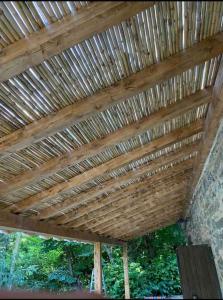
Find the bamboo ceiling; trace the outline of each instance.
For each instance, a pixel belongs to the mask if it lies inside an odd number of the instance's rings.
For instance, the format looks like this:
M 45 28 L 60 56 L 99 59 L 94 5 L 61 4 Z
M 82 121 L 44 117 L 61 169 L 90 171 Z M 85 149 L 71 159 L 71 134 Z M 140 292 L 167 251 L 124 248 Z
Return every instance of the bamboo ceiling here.
M 199 154 L 199 147 L 204 131 L 204 124 L 209 104 L 212 100 L 212 90 L 220 63 L 223 46 L 223 2 L 143 2 L 128 3 L 114 2 L 94 3 L 83 1 L 2 1 L 0 5 L 0 206 L 2 213 L 18 214 L 28 220 L 57 228 L 71 229 L 125 241 L 173 223 L 183 217 L 187 196 L 188 182 L 193 173 L 194 158 Z M 114 14 L 110 16 L 110 23 L 106 24 L 106 18 L 101 19 L 103 31 L 90 34 L 89 38 L 77 38 L 77 42 L 59 52 L 55 51 L 37 60 L 29 48 L 32 60 L 28 62 L 10 63 L 10 57 L 16 57 L 15 53 L 21 43 L 35 40 L 35 34 L 42 34 L 55 24 L 61 26 L 72 18 L 90 22 L 82 16 L 88 11 L 96 14 L 119 8 L 121 21 Z M 122 9 L 127 12 L 121 18 Z M 74 29 L 74 36 L 80 33 Z M 134 14 L 134 4 L 138 13 Z

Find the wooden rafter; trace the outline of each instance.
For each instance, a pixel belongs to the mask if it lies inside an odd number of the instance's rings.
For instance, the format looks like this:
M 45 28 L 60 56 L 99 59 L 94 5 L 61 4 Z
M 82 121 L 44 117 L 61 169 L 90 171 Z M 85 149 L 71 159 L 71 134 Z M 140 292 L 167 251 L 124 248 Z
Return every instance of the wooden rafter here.
M 153 169 L 157 169 L 164 165 L 168 164 L 174 161 L 179 160 L 188 155 L 192 153 L 197 151 L 197 143 L 193 143 L 183 147 L 176 151 L 172 152 L 166 156 L 161 157 L 152 161 L 148 164 L 140 166 L 137 170 L 133 170 L 117 178 L 112 179 L 100 186 L 100 188 L 96 187 L 86 191 L 75 197 L 71 199 L 66 200 L 53 206 L 51 206 L 41 211 L 37 217 L 40 219 L 45 219 L 53 216 L 65 210 L 72 208 L 74 208 L 92 201 L 99 196 L 105 193 L 113 191 L 126 183 L 131 179 L 135 179 L 153 170 Z
M 62 238 L 67 239 L 84 241 L 92 243 L 95 242 L 100 242 L 109 244 L 113 244 L 122 245 L 123 243 L 122 241 L 115 239 L 111 239 L 88 232 L 84 232 L 78 231 L 60 226 L 55 226 L 47 224 L 27 218 L 28 217 L 19 216 L 9 213 L 1 214 L 0 219 L 0 227 L 1 229 L 21 231 L 34 234 L 39 234 L 49 236 L 53 236 Z
M 177 211 L 177 213 L 182 213 L 183 211 L 183 203 L 182 199 L 178 199 L 178 200 L 171 204 L 166 204 L 165 206 L 156 208 L 151 211 L 141 210 L 141 212 L 136 213 L 130 217 L 123 220 L 119 225 L 113 224 L 114 226 L 109 227 L 104 230 L 98 231 L 101 234 L 109 236 L 118 236 L 122 235 L 122 231 L 123 232 L 129 233 L 127 232 L 133 229 L 136 230 L 140 228 L 142 224 L 147 223 L 147 224 L 152 226 L 154 222 L 157 218 L 159 219 L 164 218 L 165 220 L 165 215 L 171 215 Z
M 94 2 L 79 10 L 76 15 L 68 16 L 61 21 L 56 22 L 31 35 L 12 44 L 1 51 L 2 54 L 0 58 L 0 82 L 4 81 L 14 76 L 19 74 L 29 68 L 38 64 L 72 46 L 79 43 L 95 34 L 99 33 L 131 17 L 141 11 L 154 5 L 154 2 L 145 1 L 135 2 L 126 2 L 122 1 L 116 2 L 108 1 L 106 2 Z
M 124 212 L 123 206 L 124 208 L 124 205 L 120 205 L 120 208 L 118 207 L 113 208 L 108 211 L 107 210 L 103 216 L 103 211 L 98 211 L 98 216 L 91 220 L 90 221 L 86 220 L 86 223 L 82 222 L 82 224 L 77 226 L 73 226 L 73 228 L 80 230 L 92 230 L 94 231 L 96 226 L 100 231 L 101 227 L 101 224 L 103 227 L 103 223 L 106 227 L 106 229 L 111 226 L 111 228 L 114 224 L 118 226 L 117 222 L 113 222 L 110 218 L 108 221 L 109 222 L 107 225 L 105 218 L 109 218 L 109 214 L 113 214 L 114 212 L 114 218 L 119 218 L 121 214 L 122 216 L 123 217 L 119 219 L 120 223 L 119 224 L 122 223 L 124 218 L 125 218 L 125 214 L 124 213 L 120 214 L 120 210 L 121 208 Z M 151 203 L 144 203 L 143 204 L 144 209 L 142 208 L 140 209 L 137 205 L 136 210 L 137 211 L 132 212 L 133 215 L 137 214 L 141 214 L 143 210 L 145 209 L 146 205 L 146 204 L 149 205 L 150 209 L 152 208 L 153 204 L 151 198 Z M 173 196 L 178 196 L 178 198 L 182 198 L 182 193 L 185 189 L 177 189 L 173 192 L 177 194 Z M 156 202 L 156 206 L 159 205 L 159 207 L 162 203 L 163 198 L 160 198 L 160 202 L 157 204 Z M 128 217 L 132 217 L 132 215 L 128 215 Z M 126 208 L 128 205 L 125 204 Z M 69 227 L 71 226 L 68 223 Z M 151 195 L 148 196 L 151 197 Z
M 114 205 L 107 208 L 101 209 L 96 211 L 93 217 L 87 218 L 87 214 L 85 215 L 86 223 L 82 221 L 77 220 L 67 225 L 67 226 L 85 230 L 88 229 L 92 231 L 102 230 L 104 226 L 105 227 L 114 225 L 114 221 L 119 222 L 117 221 L 122 219 L 125 214 L 126 209 L 130 214 L 131 210 L 134 214 L 139 209 L 141 204 L 144 205 L 148 204 L 152 208 L 155 200 L 159 202 L 156 197 L 153 202 L 152 195 L 150 192 L 147 192 L 145 196 L 143 195 L 142 199 L 139 200 L 137 197 L 130 194 L 128 200 L 124 197 L 118 199 L 114 201 Z M 186 182 L 184 180 L 182 184 L 179 188 L 176 185 L 170 189 L 177 195 L 182 195 Z M 165 195 L 166 190 L 162 189 L 160 192 L 161 195 L 159 204 L 162 204 L 162 195 Z M 132 211 L 133 208 L 129 208 L 129 204 L 134 206 L 134 210 Z M 135 204 L 133 199 L 137 199 Z M 90 212 L 91 216 L 93 215 L 93 212 Z M 112 216 L 114 216 L 114 220 L 113 221 Z M 155 192 L 153 187 L 152 191 Z M 147 195 L 148 199 L 145 198 Z M 98 214 L 98 217 L 95 215 Z
M 212 90 L 210 89 L 199 91 L 165 108 L 163 108 L 149 116 L 142 119 L 138 122 L 130 124 L 99 140 L 92 142 L 61 156 L 56 157 L 45 163 L 37 167 L 16 176 L 5 183 L 0 183 L 0 195 L 3 196 L 8 193 L 17 190 L 26 185 L 35 183 L 43 178 L 51 175 L 62 169 L 78 163 L 86 159 L 103 151 L 108 147 L 119 143 L 144 132 L 150 128 L 155 126 L 162 122 L 168 121 L 197 107 L 211 102 Z
M 137 226 L 131 227 L 124 232 L 120 233 L 119 234 L 120 238 L 121 236 L 124 241 L 126 238 L 126 236 L 129 236 L 134 234 L 136 236 L 140 236 L 153 231 L 165 225 L 165 226 L 172 224 L 173 224 L 182 217 L 183 211 L 183 206 L 179 207 L 177 207 L 167 210 L 161 209 L 160 212 L 151 214 L 150 219 L 149 217 L 145 223 L 145 220 L 141 221 L 138 222 Z M 118 232 L 112 234 L 117 237 Z
M 113 193 L 107 197 L 99 199 L 100 200 L 90 202 L 86 206 L 82 206 L 66 214 L 59 217 L 54 221 L 58 224 L 66 224 L 70 222 L 69 226 L 76 225 L 80 224 L 83 220 L 88 221 L 92 219 L 90 218 L 95 218 L 99 210 L 106 208 L 117 208 L 117 204 L 121 201 L 122 205 L 129 203 L 128 196 L 133 196 L 133 193 L 137 193 L 137 191 L 141 188 L 145 189 L 144 184 L 145 186 L 145 180 L 150 187 L 150 192 L 151 196 L 156 188 L 156 187 L 162 189 L 162 185 L 165 184 L 165 181 L 172 181 L 172 176 L 174 180 L 176 174 L 182 181 L 182 177 L 180 177 L 180 173 L 184 173 L 188 169 L 192 168 L 192 158 L 170 168 L 165 170 L 159 174 L 155 175 L 150 178 L 145 178 L 141 183 L 137 182 L 120 190 L 115 193 Z M 120 208 L 120 204 L 118 207 Z
M 83 225 L 87 225 L 92 222 L 101 224 L 106 221 L 110 221 L 117 216 L 123 215 L 121 209 L 127 209 L 129 205 L 134 205 L 134 202 L 137 197 L 137 195 L 141 193 L 141 199 L 144 200 L 144 197 L 150 197 L 154 196 L 154 200 L 158 198 L 152 194 L 160 192 L 160 195 L 165 194 L 167 190 L 166 180 L 170 184 L 172 189 L 177 188 L 176 183 L 174 181 L 175 177 L 173 174 L 173 179 L 163 177 L 163 182 L 159 183 L 156 188 L 155 183 L 148 181 L 150 189 L 148 191 L 144 185 L 148 182 L 141 183 L 136 186 L 135 187 L 131 185 L 123 190 L 123 195 L 122 190 L 118 193 L 112 194 L 107 198 L 103 198 L 95 204 L 95 208 L 92 207 L 93 202 L 89 204 L 90 207 L 83 208 L 77 209 L 73 214 L 73 218 L 72 215 L 68 224 L 70 226 L 78 227 Z M 180 176 L 178 172 L 179 180 L 175 180 L 179 183 L 185 179 L 186 175 Z M 66 214 L 63 219 L 66 220 Z M 100 221 L 98 218 L 100 215 Z M 138 205 L 138 200 L 136 204 Z M 112 215 L 109 214 L 112 213 Z
M 173 223 L 183 216 L 184 209 L 195 188 L 211 148 L 223 114 L 223 59 L 213 88 L 212 87 L 223 51 L 223 34 L 221 26 L 221 15 L 212 13 L 222 6 L 218 4 L 210 9 L 205 6 L 208 21 L 195 23 L 200 10 L 193 9 L 192 25 L 200 35 L 194 35 L 190 32 L 182 33 L 180 27 L 187 28 L 189 23 L 183 16 L 180 6 L 166 7 L 155 2 L 91 2 L 76 13 L 30 34 L 25 34 L 44 26 L 45 21 L 36 26 L 37 19 L 29 20 L 31 27 L 26 30 L 27 25 L 19 14 L 25 30 L 21 29 L 14 15 L 12 30 L 8 30 L 10 15 L 9 7 L 4 4 L 2 13 L 3 37 L 0 42 L 0 82 L 2 86 L 0 144 L 0 158 L 2 162 L 0 190 L 0 199 L 4 208 L 0 217 L 0 228 L 12 229 L 96 243 L 125 245 L 125 241 Z M 53 154 L 60 150 L 74 147 L 76 143 L 63 144 L 57 136 L 63 136 L 69 127 L 76 132 L 83 123 L 83 139 L 92 141 L 57 157 Z M 96 164 L 110 148 L 120 144 L 120 148 L 127 144 L 134 149 L 120 155 L 112 151 L 111 159 L 100 165 Z M 110 133 L 98 138 L 88 130 L 99 116 L 104 116 L 102 123 Z M 76 176 L 70 175 L 68 170 L 72 165 L 70 174 L 76 174 L 73 169 L 86 170 L 85 160 L 94 161 L 94 167 Z M 69 54 L 80 48 L 77 68 L 73 69 Z M 112 132 L 116 116 L 127 125 L 122 128 Z M 166 13 L 171 14 L 172 8 L 175 21 L 165 27 Z M 156 99 L 163 106 L 143 119 L 142 114 L 155 110 L 158 104 L 152 102 Z M 49 150 L 48 143 L 52 138 L 57 148 Z M 136 116 L 130 115 L 128 103 L 131 96 L 131 110 Z M 55 183 L 54 179 L 59 178 L 62 172 L 63 182 Z M 26 11 L 30 14 L 37 11 L 27 6 Z M 110 112 L 115 110 L 118 114 L 110 118 Z M 74 196 L 74 190 L 85 190 Z M 126 21 L 134 15 L 133 23 Z M 86 190 L 93 183 L 98 186 Z M 87 48 L 90 54 L 89 59 L 85 54 Z M 82 42 L 75 50 L 70 48 Z M 178 98 L 170 100 L 172 93 Z M 135 170 L 131 168 L 145 162 Z M 24 213 L 32 207 L 36 210 Z M 49 66 L 42 63 L 48 59 Z M 148 139 L 144 138 L 149 128 Z M 111 27 L 117 24 L 116 30 Z M 114 84 L 102 89 L 110 83 Z
M 133 205 L 136 204 L 134 199 L 136 198 L 130 193 L 129 195 L 129 199 L 127 200 L 124 196 L 122 197 L 117 195 L 117 198 L 113 198 L 113 202 L 111 206 L 109 203 L 107 208 L 105 204 L 103 208 L 102 208 L 94 210 L 90 210 L 89 213 L 89 219 L 87 212 L 79 220 L 77 215 L 76 214 L 77 219 L 66 226 L 72 227 L 72 226 L 79 229 L 85 229 L 87 228 L 92 229 L 98 226 L 101 226 L 109 223 L 113 224 L 112 220 L 112 216 L 116 217 L 120 217 L 124 208 L 131 204 Z M 147 192 L 148 200 L 148 201 L 152 202 L 151 198 L 153 194 L 151 193 L 155 191 L 154 187 L 151 187 L 151 192 Z M 179 190 L 179 195 L 181 195 L 183 191 L 184 190 Z M 172 188 L 175 189 L 175 194 L 177 188 L 176 186 Z M 161 192 L 165 193 L 164 192 L 162 186 L 161 189 L 162 188 Z M 143 198 L 143 200 L 147 200 Z M 85 223 L 84 221 L 85 218 Z M 58 222 L 53 222 L 56 223 Z
M 187 199 L 192 199 L 193 193 L 200 176 L 204 167 L 207 158 L 209 154 L 211 149 L 219 127 L 220 123 L 223 119 L 223 60 L 222 58 L 213 90 L 213 99 L 210 104 L 208 110 L 204 125 L 204 135 L 200 147 L 200 154 L 195 160 L 194 168 L 194 172 L 189 186 L 188 195 Z M 188 212 L 186 210 L 186 215 Z M 188 201 L 187 204 L 188 206 Z
M 109 222 L 103 224 L 98 225 L 98 227 L 94 227 L 93 229 L 89 227 L 89 229 L 91 232 L 107 234 L 109 231 L 114 229 L 114 228 L 126 225 L 131 225 L 133 219 L 137 218 L 137 222 L 140 219 L 144 218 L 144 214 L 149 215 L 155 212 L 160 209 L 168 207 L 168 206 L 172 201 L 176 205 L 180 202 L 182 205 L 184 199 L 183 194 L 184 189 L 185 191 L 186 182 L 182 183 L 179 188 L 172 189 L 171 193 L 167 193 L 162 195 L 160 199 L 160 203 L 157 199 L 157 202 L 151 204 L 152 200 L 151 198 L 149 199 L 144 200 L 144 202 L 140 203 L 138 204 L 140 205 L 135 205 L 134 208 L 127 208 L 127 211 L 124 211 L 123 214 L 119 215 L 118 217 L 114 217 L 114 221 L 110 220 Z M 167 202 L 167 197 L 164 201 L 164 196 L 171 196 Z M 176 193 L 176 196 L 172 194 Z
M 178 216 L 183 214 L 183 206 L 185 199 L 183 196 L 181 199 L 179 198 L 172 199 L 169 203 L 166 203 L 166 206 L 161 207 L 157 207 L 153 211 L 149 212 L 145 210 L 142 212 L 140 217 L 136 214 L 126 220 L 126 223 L 123 223 L 118 226 L 114 226 L 112 230 L 112 226 L 109 231 L 105 232 L 106 235 L 117 236 L 123 236 L 125 231 L 125 235 L 129 234 L 129 233 L 134 231 L 135 232 L 139 230 L 143 230 L 143 228 L 147 228 L 152 227 L 155 225 L 153 224 L 159 223 L 166 220 L 170 215 L 172 216 L 177 214 Z
M 144 222 L 141 224 L 139 224 L 140 229 L 135 229 L 135 228 L 131 230 L 125 234 L 122 233 L 121 237 L 122 239 L 127 241 L 144 235 L 157 230 L 163 227 L 167 227 L 168 226 L 176 223 L 182 215 L 182 213 L 180 212 L 176 212 L 176 213 L 169 215 L 168 215 L 160 221 L 158 220 L 162 218 L 156 219 L 155 217 L 153 224 L 148 224 Z
M 223 51 L 223 33 L 220 33 L 212 37 L 202 41 L 187 49 L 176 54 L 161 62 L 148 67 L 120 81 L 115 85 L 102 90 L 92 96 L 77 104 L 70 105 L 61 110 L 53 115 L 52 114 L 28 125 L 10 134 L 5 136 L 0 139 L 0 151 L 1 155 L 14 152 L 29 145 L 30 144 L 38 141 L 79 122 L 86 119 L 97 112 L 103 111 L 108 107 L 140 92 L 174 76 L 179 74 L 222 53 Z
M 35 206 L 42 201 L 51 198 L 55 196 L 59 193 L 72 189 L 75 185 L 79 185 L 85 183 L 94 178 L 101 175 L 111 171 L 135 160 L 160 148 L 165 147 L 175 142 L 179 141 L 195 134 L 202 131 L 203 125 L 203 120 L 198 120 L 191 125 L 183 128 L 180 128 L 162 137 L 157 139 L 150 143 L 140 148 L 137 148 L 129 152 L 112 159 L 105 163 L 76 176 L 65 182 L 56 185 L 49 189 L 43 191 L 21 201 L 15 205 L 13 205 L 6 210 L 12 210 L 15 212 L 20 212 L 28 209 Z
M 158 188 L 153 187 L 151 190 L 146 191 L 142 188 L 141 190 L 146 192 L 140 192 L 140 189 L 137 194 L 132 193 L 134 195 L 129 194 L 127 201 L 124 203 L 120 203 L 115 207 L 120 209 L 114 213 L 113 220 L 109 212 L 103 216 L 102 216 L 99 222 L 96 218 L 94 226 L 88 226 L 84 227 L 92 231 L 96 232 L 100 232 L 109 228 L 116 224 L 118 225 L 121 222 L 123 222 L 124 218 L 129 218 L 143 211 L 143 207 L 149 210 L 148 211 L 167 205 L 171 199 L 175 199 L 177 197 L 183 198 L 182 196 L 185 190 L 188 180 L 188 175 L 191 172 L 187 172 L 184 177 L 177 181 L 173 184 L 171 184 L 171 188 L 167 191 L 167 185 L 161 186 L 161 190 Z M 75 229 L 79 227 L 74 226 Z

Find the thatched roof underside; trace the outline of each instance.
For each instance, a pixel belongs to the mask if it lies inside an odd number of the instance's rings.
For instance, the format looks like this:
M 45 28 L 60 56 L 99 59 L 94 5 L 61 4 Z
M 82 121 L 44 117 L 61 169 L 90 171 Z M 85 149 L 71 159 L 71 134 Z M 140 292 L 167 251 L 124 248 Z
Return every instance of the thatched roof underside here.
M 42 120 L 49 120 L 67 107 L 72 107 L 72 112 L 78 111 L 84 104 L 88 105 L 93 97 L 112 87 L 115 95 L 120 85 L 127 86 L 128 78 L 181 52 L 221 32 L 223 27 L 223 2 L 165 2 L 161 1 L 123 21 L 78 43 L 63 51 L 27 68 L 22 72 L 0 82 L 0 206 L 2 213 L 7 212 L 19 214 L 25 218 L 45 223 L 49 226 L 54 225 L 123 240 L 128 240 L 176 222 L 183 217 L 187 201 L 188 182 L 193 173 L 194 158 L 199 154 L 199 144 L 203 136 L 203 125 L 211 99 L 209 95 L 217 74 L 221 58 L 221 52 L 197 64 L 191 63 L 190 68 L 173 73 L 145 88 L 137 89 L 122 95 L 118 101 L 111 102 L 101 110 L 85 113 L 78 119 L 74 113 L 74 118 L 60 127 L 60 119 L 53 125 L 55 129 L 51 130 L 50 124 Z M 85 1 L 7 2 L 2 1 L 0 5 L 0 54 L 10 47 L 57 22 L 63 23 L 67 16 L 76 16 L 93 4 Z M 27 138 L 25 130 L 34 124 L 42 124 L 31 138 Z M 130 80 L 130 89 L 135 83 Z M 14 139 L 18 132 L 19 138 Z

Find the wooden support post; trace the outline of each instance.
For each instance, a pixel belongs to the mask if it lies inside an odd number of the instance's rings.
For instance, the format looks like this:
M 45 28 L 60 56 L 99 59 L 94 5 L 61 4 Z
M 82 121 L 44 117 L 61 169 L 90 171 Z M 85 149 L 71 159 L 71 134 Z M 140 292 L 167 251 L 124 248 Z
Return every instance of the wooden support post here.
M 123 246 L 123 259 L 124 275 L 124 279 L 125 295 L 125 299 L 130 299 L 130 291 L 129 282 L 128 265 L 128 253 L 127 244 Z
M 94 245 L 94 278 L 95 292 L 99 294 L 102 294 L 102 271 L 101 254 L 101 244 L 100 242 L 96 242 Z

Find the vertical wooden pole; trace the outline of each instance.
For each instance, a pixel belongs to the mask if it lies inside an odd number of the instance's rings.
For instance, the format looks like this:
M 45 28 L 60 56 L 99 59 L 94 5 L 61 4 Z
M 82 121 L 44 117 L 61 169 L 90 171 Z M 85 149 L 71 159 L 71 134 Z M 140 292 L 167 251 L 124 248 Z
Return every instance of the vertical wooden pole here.
M 124 245 L 123 248 L 123 259 L 124 275 L 124 279 L 125 295 L 125 299 L 130 299 L 130 292 L 129 281 L 128 264 L 128 252 L 127 245 Z
M 94 245 L 94 278 L 95 292 L 101 294 L 102 294 L 102 271 L 101 254 L 101 244 L 100 242 L 96 242 Z

